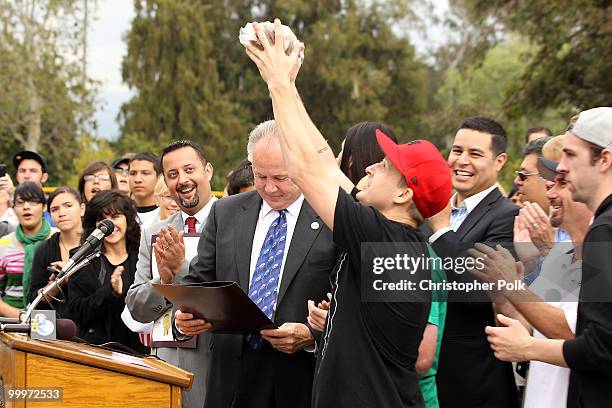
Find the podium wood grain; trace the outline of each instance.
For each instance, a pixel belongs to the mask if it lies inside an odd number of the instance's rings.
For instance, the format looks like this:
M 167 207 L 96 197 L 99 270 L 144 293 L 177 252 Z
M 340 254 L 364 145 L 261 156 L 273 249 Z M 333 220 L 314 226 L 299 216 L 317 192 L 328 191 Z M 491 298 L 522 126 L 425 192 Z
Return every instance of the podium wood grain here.
M 62 341 L 40 341 L 32 340 L 22 335 L 0 334 L 0 375 L 5 388 L 52 388 L 61 387 L 63 391 L 63 401 L 27 402 L 21 401 L 7 402 L 6 407 L 80 407 L 101 406 L 105 408 L 124 407 L 181 407 L 181 389 L 191 387 L 193 374 L 152 358 L 140 359 L 78 343 Z

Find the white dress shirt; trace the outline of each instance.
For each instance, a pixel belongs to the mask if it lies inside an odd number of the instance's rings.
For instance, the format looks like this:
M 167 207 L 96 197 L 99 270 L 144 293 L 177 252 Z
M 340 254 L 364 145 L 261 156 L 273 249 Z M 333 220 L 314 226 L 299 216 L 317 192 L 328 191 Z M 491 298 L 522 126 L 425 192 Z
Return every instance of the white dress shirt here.
M 255 269 L 259 255 L 269 229 L 274 220 L 279 216 L 279 212 L 272 209 L 268 203 L 264 200 L 260 210 L 253 240 L 249 273 L 249 287 L 251 282 Z M 288 206 L 286 210 L 287 230 L 284 252 L 279 275 L 278 281 L 280 285 L 287 255 L 289 250 L 293 234 L 304 199 L 302 194 L 292 204 Z
M 194 215 L 192 216 L 196 218 L 196 223 L 195 228 L 197 232 L 201 232 L 202 226 L 205 222 L 211 210 L 213 203 L 218 200 L 215 196 L 212 196 L 206 205 L 199 211 Z M 181 210 L 181 215 L 184 227 L 184 232 L 187 233 L 188 227 L 185 221 L 190 215 Z
M 548 301 L 549 304 L 562 310 L 565 316 L 569 328 L 575 333 L 577 318 L 578 301 L 582 276 L 582 260 L 573 260 L 573 242 L 563 242 L 555 245 L 543 262 L 541 273 L 529 288 L 545 302 L 549 296 L 556 299 L 556 301 Z M 547 408 L 566 407 L 570 373 L 570 369 L 537 361 L 531 361 L 526 386 L 524 401 L 524 408 Z M 533 333 L 533 338 L 546 339 L 544 335 L 534 328 Z
M 466 207 L 468 216 L 476 206 L 492 191 L 497 188 L 497 184 L 495 184 L 490 187 L 482 191 L 464 199 L 464 200 L 460 206 Z M 438 238 L 447 232 L 453 231 L 452 227 L 448 226 L 441 229 L 434 233 L 430 236 L 429 241 L 431 243 L 435 242 Z M 455 192 L 451 197 L 451 209 L 455 209 L 459 208 L 456 205 L 457 193 Z

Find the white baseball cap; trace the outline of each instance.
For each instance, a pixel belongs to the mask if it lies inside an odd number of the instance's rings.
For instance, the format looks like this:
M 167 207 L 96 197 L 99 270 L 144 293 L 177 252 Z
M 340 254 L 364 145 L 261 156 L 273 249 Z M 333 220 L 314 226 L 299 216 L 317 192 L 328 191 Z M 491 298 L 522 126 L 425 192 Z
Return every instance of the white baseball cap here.
M 598 107 L 580 112 L 579 116 L 575 124 L 570 127 L 569 131 L 578 137 L 584 140 L 604 148 L 612 148 L 612 107 Z

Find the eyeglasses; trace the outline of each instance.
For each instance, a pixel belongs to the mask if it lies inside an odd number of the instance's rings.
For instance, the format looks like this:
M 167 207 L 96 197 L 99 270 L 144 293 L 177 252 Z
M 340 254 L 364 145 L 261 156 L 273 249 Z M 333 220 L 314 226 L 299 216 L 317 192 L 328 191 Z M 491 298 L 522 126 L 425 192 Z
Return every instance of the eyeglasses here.
M 42 205 L 42 202 L 30 200 L 23 201 L 21 200 L 16 200 L 14 203 L 14 208 L 21 208 L 27 205 L 27 206 L 31 206 Z
M 173 202 L 175 200 L 169 195 L 161 195 L 157 197 L 159 197 L 164 201 L 169 204 Z
M 516 176 L 518 176 L 521 181 L 525 181 L 529 176 L 537 175 L 541 174 L 539 172 L 529 173 L 527 173 L 523 171 L 515 171 Z
M 93 181 L 97 179 L 99 181 L 110 181 L 111 179 L 110 175 L 106 174 L 102 174 L 98 175 L 85 175 L 83 178 L 85 182 L 88 182 Z
M 126 176 L 129 174 L 129 170 L 125 168 L 116 168 L 115 167 L 114 172 L 121 175 Z

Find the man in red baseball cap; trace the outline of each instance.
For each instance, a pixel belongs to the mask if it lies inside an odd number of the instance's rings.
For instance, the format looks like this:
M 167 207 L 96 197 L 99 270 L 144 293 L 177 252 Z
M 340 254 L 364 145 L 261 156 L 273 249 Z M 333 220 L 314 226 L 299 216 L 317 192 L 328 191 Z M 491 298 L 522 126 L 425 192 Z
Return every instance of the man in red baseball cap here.
M 429 217 L 447 207 L 451 193 L 451 179 L 449 167 L 439 151 L 428 141 L 417 141 L 398 146 L 381 132 L 377 133 L 378 142 L 386 156 L 382 161 L 367 168 L 368 178 L 362 191 L 358 191 L 346 176 L 338 168 L 328 144 L 311 121 L 300 99 L 294 82 L 298 69 L 299 46 L 289 56 L 284 52 L 280 20 L 275 20 L 275 45 L 271 45 L 260 27 L 255 23 L 255 29 L 264 49 L 247 45 L 246 52 L 256 64 L 270 91 L 283 154 L 289 176 L 300 188 L 306 199 L 333 233 L 334 242 L 343 251 L 332 274 L 332 299 L 326 324 L 318 349 L 312 400 L 313 407 L 423 407 L 424 403 L 419 388 L 415 365 L 431 302 L 431 292 L 406 287 L 432 278 L 426 266 L 407 267 L 396 260 L 427 258 L 428 251 L 424 238 L 417 229 L 424 217 Z M 268 330 L 261 333 L 271 337 L 275 330 Z

